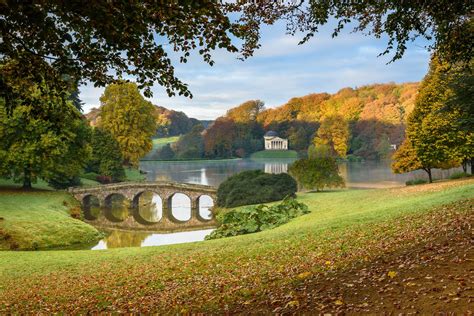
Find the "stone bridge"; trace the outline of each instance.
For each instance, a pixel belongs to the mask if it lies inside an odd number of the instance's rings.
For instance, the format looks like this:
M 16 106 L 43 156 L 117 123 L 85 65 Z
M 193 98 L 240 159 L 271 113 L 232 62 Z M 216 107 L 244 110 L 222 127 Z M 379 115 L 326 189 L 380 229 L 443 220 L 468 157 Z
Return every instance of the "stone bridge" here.
M 93 225 L 108 228 L 127 229 L 149 231 L 175 231 L 210 228 L 217 225 L 211 207 L 208 216 L 201 214 L 200 203 L 203 196 L 208 196 L 212 201 L 212 205 L 216 205 L 216 188 L 210 186 L 169 182 L 123 182 L 92 187 L 75 187 L 67 189 L 81 204 L 85 220 Z M 142 198 L 144 193 L 158 195 L 161 200 L 161 218 L 157 221 L 150 221 L 141 216 L 140 209 L 143 205 Z M 186 220 L 179 220 L 173 213 L 173 196 L 178 193 L 186 195 L 190 201 L 190 218 Z M 120 219 L 113 215 L 114 201 L 120 199 L 127 215 Z

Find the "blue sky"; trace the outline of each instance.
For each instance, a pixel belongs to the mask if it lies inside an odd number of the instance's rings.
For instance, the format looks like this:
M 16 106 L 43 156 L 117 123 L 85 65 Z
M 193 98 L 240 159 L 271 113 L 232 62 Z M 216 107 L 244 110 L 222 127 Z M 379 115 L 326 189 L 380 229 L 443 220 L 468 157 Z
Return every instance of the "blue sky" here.
M 330 36 L 334 24 L 331 23 L 321 29 L 314 39 L 303 45 L 298 45 L 301 35 L 292 36 L 285 34 L 285 28 L 283 24 L 263 27 L 261 40 L 262 46 L 251 58 L 244 61 L 237 60 L 238 55 L 216 50 L 214 54 L 215 65 L 211 67 L 198 56 L 194 56 L 185 64 L 175 63 L 177 77 L 188 84 L 194 99 L 182 97 L 168 97 L 164 89 L 157 85 L 153 89 L 153 96 L 150 100 L 155 104 L 179 111 L 185 112 L 188 116 L 200 119 L 213 119 L 224 114 L 229 109 L 251 99 L 262 99 L 268 108 L 282 105 L 292 97 L 305 95 L 310 93 L 325 92 L 334 93 L 344 87 L 357 87 L 374 83 L 394 82 L 398 83 L 420 81 L 428 70 L 429 52 L 423 47 L 428 43 L 421 41 L 411 43 L 403 59 L 387 65 L 390 56 L 376 57 L 385 49 L 387 38 L 378 39 L 358 33 L 351 33 L 349 29 L 336 38 Z M 87 85 L 81 87 L 81 97 L 85 104 L 84 111 L 88 112 L 91 108 L 99 105 L 99 99 L 104 89 Z

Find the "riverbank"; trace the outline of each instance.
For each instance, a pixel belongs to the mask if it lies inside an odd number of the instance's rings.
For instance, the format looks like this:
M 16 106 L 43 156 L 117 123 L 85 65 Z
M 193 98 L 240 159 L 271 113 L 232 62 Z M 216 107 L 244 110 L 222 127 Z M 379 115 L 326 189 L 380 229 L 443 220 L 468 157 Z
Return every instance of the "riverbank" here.
M 391 301 L 390 289 L 414 283 L 417 288 L 427 280 L 423 274 L 417 281 L 406 280 L 403 274 L 412 271 L 394 259 L 397 265 L 379 265 L 375 272 L 364 269 L 397 252 L 409 255 L 424 245 L 435 244 L 440 237 L 455 241 L 462 237 L 463 227 L 472 220 L 474 179 L 467 179 L 401 188 L 377 190 L 343 190 L 331 192 L 300 194 L 297 199 L 309 205 L 311 212 L 275 229 L 259 233 L 197 243 L 145 248 L 127 248 L 97 251 L 0 252 L 0 312 L 8 313 L 43 312 L 60 312 L 67 313 L 98 312 L 235 313 L 288 313 L 320 310 L 331 312 L 344 311 L 355 306 L 352 288 L 375 285 L 354 280 L 347 284 L 338 282 L 351 279 L 343 276 L 354 268 L 353 276 L 366 270 L 368 275 L 376 274 L 378 287 L 372 293 L 375 301 L 359 298 L 359 312 L 380 312 L 379 300 Z M 432 305 L 449 310 L 455 303 L 458 308 L 452 310 L 467 311 L 466 293 L 462 292 L 457 299 L 443 305 Z M 433 309 L 423 309 L 428 297 L 415 308 L 428 311 Z M 413 291 L 411 300 L 424 298 Z M 397 310 L 397 305 L 386 305 L 392 312 Z M 319 287 L 318 282 L 326 278 L 328 282 Z M 417 264 L 431 264 L 429 260 Z M 444 281 L 449 276 L 441 273 Z M 435 267 L 420 272 L 432 271 Z
M 292 150 L 262 150 L 264 151 L 259 151 L 252 154 L 250 156 L 251 159 L 275 159 L 275 158 L 279 159 L 286 158 L 290 158 L 294 159 L 298 158 L 298 154 L 296 151 Z

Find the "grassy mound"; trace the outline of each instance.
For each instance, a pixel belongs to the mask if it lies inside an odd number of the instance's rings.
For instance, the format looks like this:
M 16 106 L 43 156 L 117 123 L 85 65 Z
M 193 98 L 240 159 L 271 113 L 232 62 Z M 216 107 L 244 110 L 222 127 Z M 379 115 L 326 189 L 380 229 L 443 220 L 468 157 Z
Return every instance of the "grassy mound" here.
M 263 150 L 265 151 L 261 151 L 253 153 L 250 157 L 250 158 L 255 159 L 276 158 L 297 158 L 297 152 L 293 150 Z
M 0 249 L 42 249 L 63 247 L 67 247 L 79 244 L 84 244 L 96 242 L 100 236 L 99 232 L 91 226 L 77 219 L 72 218 L 70 212 L 74 208 L 76 216 L 80 213 L 78 210 L 78 203 L 70 195 L 65 192 L 53 191 L 39 191 L 25 192 L 14 189 L 0 189 Z
M 342 190 L 333 192 L 300 194 L 298 200 L 308 205 L 311 212 L 274 229 L 252 234 L 195 243 L 157 247 L 112 249 L 101 251 L 0 252 L 0 313 L 22 313 L 33 311 L 72 313 L 99 312 L 228 313 L 292 313 L 304 306 L 305 300 L 336 307 L 345 305 L 344 293 L 327 297 L 323 300 L 312 300 L 316 293 L 324 293 L 320 287 L 310 285 L 320 277 L 358 264 L 374 262 L 392 252 L 424 243 L 430 243 L 430 239 L 458 231 L 457 225 L 469 219 L 473 209 L 474 179 L 468 179 L 392 189 L 370 190 Z M 386 282 L 395 281 L 401 282 L 395 272 L 388 276 L 385 270 L 376 278 Z M 372 301 L 365 301 L 368 309 Z M 393 269 L 402 269 L 397 265 Z

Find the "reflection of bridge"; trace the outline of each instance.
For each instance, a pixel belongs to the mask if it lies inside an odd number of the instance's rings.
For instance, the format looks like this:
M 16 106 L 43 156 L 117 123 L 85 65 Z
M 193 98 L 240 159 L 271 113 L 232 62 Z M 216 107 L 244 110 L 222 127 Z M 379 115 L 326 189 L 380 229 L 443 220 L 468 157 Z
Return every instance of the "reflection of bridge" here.
M 216 188 L 210 186 L 169 182 L 124 182 L 90 187 L 80 188 L 75 187 L 68 190 L 81 204 L 85 215 L 85 219 L 99 226 L 113 228 L 146 230 L 150 231 L 159 230 L 183 230 L 197 228 L 203 228 L 215 226 L 215 220 L 211 210 L 207 219 L 200 211 L 200 202 L 202 197 L 207 196 L 211 199 L 214 205 L 216 200 Z M 161 205 L 162 215 L 160 220 L 156 222 L 151 222 L 141 216 L 139 209 L 143 203 L 140 200 L 144 193 L 152 193 L 159 196 L 161 200 Z M 173 213 L 173 196 L 178 193 L 186 195 L 190 201 L 190 219 L 184 221 L 176 218 Z M 128 214 L 123 220 L 115 218 L 110 215 L 114 202 L 116 198 L 122 199 L 128 210 Z M 94 215 L 92 213 L 93 208 L 99 209 L 102 214 Z

